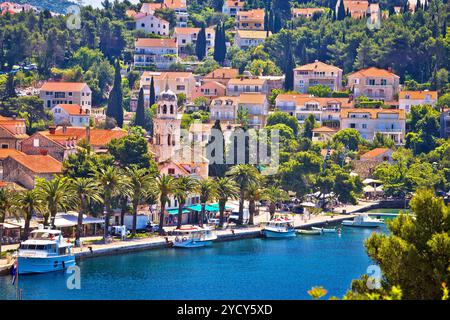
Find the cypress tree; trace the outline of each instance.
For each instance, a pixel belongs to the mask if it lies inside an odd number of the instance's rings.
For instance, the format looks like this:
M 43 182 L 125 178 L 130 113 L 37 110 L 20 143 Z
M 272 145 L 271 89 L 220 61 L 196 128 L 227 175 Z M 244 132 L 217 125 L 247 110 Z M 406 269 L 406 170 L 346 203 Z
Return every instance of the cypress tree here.
M 15 85 L 14 78 L 14 74 L 11 72 L 9 72 L 7 77 L 6 88 L 5 86 L 6 92 L 6 98 L 11 98 L 16 97 Z
M 408 13 L 409 11 L 409 4 L 408 0 L 405 0 L 404 5 L 402 11 L 402 13 Z
M 206 36 L 205 27 L 203 26 L 200 31 L 197 37 L 196 48 L 196 54 L 198 58 L 199 61 L 203 60 L 206 54 Z
M 122 104 L 123 98 L 121 81 L 120 66 L 118 59 L 115 66 L 115 75 L 114 84 L 109 96 L 107 109 L 106 112 L 106 117 L 110 117 L 115 119 L 119 127 L 122 127 L 123 123 L 123 109 Z
M 293 70 L 295 67 L 295 63 L 292 51 L 292 46 L 291 42 L 289 42 L 286 54 L 286 62 L 284 71 L 285 77 L 284 88 L 287 92 L 293 90 L 293 81 L 294 83 L 293 74 Z
M 340 21 L 345 19 L 346 13 L 346 12 L 343 1 L 340 1 L 338 8 L 337 15 L 337 20 L 339 20 Z
M 279 13 L 275 13 L 274 16 L 273 28 L 272 32 L 274 33 L 278 33 L 282 28 L 282 24 L 281 17 Z
M 209 159 L 210 161 L 209 168 L 209 172 L 210 176 L 219 177 L 224 177 L 227 170 L 225 150 L 225 139 L 223 139 L 222 142 L 222 148 L 223 154 L 221 158 L 222 162 L 223 163 L 212 163 L 211 159 Z M 220 120 L 216 120 L 211 130 L 215 129 L 220 131 L 223 137 Z M 213 141 L 212 136 L 213 136 L 211 133 L 211 137 L 209 143 L 208 141 L 207 150 L 207 155 L 209 156 L 212 150 L 210 150 L 210 145 L 213 143 L 218 143 L 215 141 Z M 218 150 L 214 150 L 214 154 L 212 154 L 212 156 L 217 157 L 221 156 L 217 154 Z
M 151 79 L 150 90 L 150 107 L 154 105 L 156 102 L 155 90 L 154 86 L 154 82 L 153 75 Z
M 134 121 L 136 126 L 140 126 L 144 128 L 145 124 L 145 116 L 144 97 L 144 92 L 142 87 L 141 87 L 138 98 L 137 107 L 135 117 L 135 121 Z
M 220 56 L 220 52 L 221 36 L 222 36 L 220 24 L 218 24 L 215 29 L 216 37 L 215 35 L 214 51 L 213 56 L 214 60 L 220 63 L 219 56 Z
M 265 7 L 264 14 L 264 31 L 268 31 L 269 25 L 269 12 L 267 8 L 268 7 Z

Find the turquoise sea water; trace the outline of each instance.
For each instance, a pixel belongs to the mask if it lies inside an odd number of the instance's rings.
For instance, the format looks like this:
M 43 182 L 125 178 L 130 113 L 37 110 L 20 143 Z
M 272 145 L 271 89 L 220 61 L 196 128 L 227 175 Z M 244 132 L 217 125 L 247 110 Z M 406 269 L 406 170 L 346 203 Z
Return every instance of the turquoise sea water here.
M 165 249 L 102 257 L 84 260 L 79 263 L 81 271 L 81 290 L 69 290 L 66 285 L 67 275 L 62 272 L 39 275 L 20 276 L 20 286 L 23 290 L 23 299 L 215 299 L 309 299 L 307 292 L 311 287 L 320 285 L 326 288 L 329 294 L 341 297 L 349 288 L 352 280 L 365 273 L 368 266 L 372 264 L 365 252 L 362 242 L 373 232 L 384 232 L 385 228 L 378 230 L 351 228 L 343 228 L 342 235 L 326 234 L 319 236 L 299 236 L 295 238 L 275 240 L 269 239 L 255 239 L 216 243 L 211 248 L 183 249 Z M 15 287 L 11 285 L 11 276 L 0 277 L 0 299 L 15 299 Z

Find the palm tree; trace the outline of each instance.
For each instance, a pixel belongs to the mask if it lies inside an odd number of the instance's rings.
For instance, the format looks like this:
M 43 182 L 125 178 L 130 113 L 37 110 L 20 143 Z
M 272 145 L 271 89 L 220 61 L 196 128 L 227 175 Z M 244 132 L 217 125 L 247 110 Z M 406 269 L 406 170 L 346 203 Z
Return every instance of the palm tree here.
M 70 179 L 69 189 L 74 198 L 78 212 L 77 226 L 76 233 L 76 243 L 78 243 L 82 235 L 82 228 L 83 216 L 87 211 L 88 206 L 91 201 L 101 203 L 102 201 L 100 194 L 100 188 L 98 184 L 94 179 L 90 178 L 76 178 L 71 180 Z
M 221 228 L 223 227 L 225 206 L 229 199 L 237 199 L 239 196 L 239 187 L 235 181 L 227 177 L 219 178 L 216 182 L 217 196 L 219 204 L 220 220 L 219 227 Z
M 164 235 L 164 218 L 165 208 L 166 204 L 170 201 L 169 197 L 174 193 L 175 187 L 175 179 L 169 175 L 164 174 L 160 175 L 156 178 L 156 189 L 158 194 L 161 207 L 160 213 L 159 224 L 159 232 Z
M 173 195 L 174 195 L 178 202 L 178 212 L 177 225 L 177 229 L 181 228 L 182 222 L 182 217 L 183 207 L 186 203 L 188 197 L 191 192 L 195 190 L 196 186 L 196 180 L 190 176 L 181 176 L 175 179 L 175 187 Z
M 104 234 L 104 241 L 106 242 L 109 236 L 109 224 L 112 213 L 112 201 L 114 197 L 119 195 L 122 188 L 120 187 L 124 184 L 124 180 L 119 170 L 115 167 L 108 167 L 106 168 L 102 168 L 95 172 L 94 175 L 95 180 L 99 183 L 105 209 L 106 213 L 105 217 Z
M 197 191 L 200 195 L 201 209 L 201 213 L 199 217 L 199 221 L 198 222 L 199 226 L 203 226 L 203 220 L 205 216 L 205 207 L 207 202 L 210 201 L 215 198 L 216 194 L 216 190 L 215 181 L 210 178 L 205 178 L 207 179 L 200 180 L 198 181 L 197 186 Z
M 147 200 L 149 194 L 154 188 L 154 181 L 153 177 L 149 174 L 148 170 L 144 168 L 139 168 L 136 166 L 132 166 L 125 169 L 125 173 L 127 177 L 127 184 L 128 189 L 127 193 L 131 201 L 133 210 L 132 236 L 134 237 L 136 235 L 137 213 L 139 204 L 141 204 Z
M 282 201 L 288 200 L 289 198 L 288 193 L 279 187 L 277 186 L 271 186 L 264 189 L 262 199 L 267 200 L 269 203 L 269 208 L 270 218 L 272 219 L 275 213 L 276 209 L 276 204 Z
M 0 223 L 4 223 L 7 216 L 11 215 L 11 214 L 15 215 L 14 212 L 13 208 L 14 204 L 13 197 L 13 192 L 11 189 L 7 188 L 0 188 Z M 3 236 L 3 226 L 0 226 L 0 256 L 1 254 L 1 248 Z
M 254 166 L 247 164 L 241 164 L 233 167 L 227 172 L 239 186 L 240 190 L 239 205 L 239 215 L 238 224 L 242 225 L 243 221 L 243 212 L 244 206 L 245 192 L 250 185 L 259 182 L 260 178 L 260 174 Z
M 249 225 L 253 225 L 254 223 L 254 217 L 256 210 L 256 201 L 260 200 L 262 196 L 262 191 L 260 187 L 259 183 L 254 183 L 249 185 L 246 191 L 246 197 L 249 202 Z
M 22 241 L 28 239 L 30 227 L 30 222 L 32 218 L 33 214 L 39 211 L 43 211 L 43 203 L 37 190 L 38 189 L 31 189 L 33 190 L 28 190 L 17 193 L 14 198 L 15 208 L 20 212 L 21 212 L 25 219 L 24 231 L 21 237 Z
M 58 210 L 64 210 L 70 207 L 70 206 L 73 201 L 73 197 L 69 194 L 68 189 L 68 177 L 57 176 L 51 180 L 46 180 L 42 178 L 38 178 L 36 185 L 36 189 L 40 198 L 43 202 L 46 208 L 46 212 L 44 214 L 44 225 L 49 225 L 49 217 L 50 219 L 50 226 L 54 228 L 54 221 Z

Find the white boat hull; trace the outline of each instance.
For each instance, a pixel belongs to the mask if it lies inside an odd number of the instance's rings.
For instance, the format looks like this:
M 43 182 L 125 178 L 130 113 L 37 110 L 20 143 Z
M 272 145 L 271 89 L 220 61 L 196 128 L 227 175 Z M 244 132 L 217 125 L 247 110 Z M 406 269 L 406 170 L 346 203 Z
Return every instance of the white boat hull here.
M 174 242 L 173 245 L 174 247 L 181 248 L 190 248 L 203 247 L 212 245 L 213 241 L 211 240 L 200 241 L 192 240 L 186 240 L 188 241 Z
M 77 265 L 76 264 L 74 255 L 64 255 L 66 256 L 44 257 L 18 257 L 19 274 L 23 274 L 44 273 L 64 270 L 71 266 Z
M 263 231 L 263 235 L 268 238 L 281 238 L 294 237 L 296 236 L 295 231 L 294 229 L 290 230 L 283 231 L 279 231 L 264 229 Z
M 380 227 L 385 224 L 382 222 L 371 222 L 369 221 L 358 223 L 349 220 L 345 220 L 341 222 L 343 226 L 354 227 L 371 228 L 375 228 Z

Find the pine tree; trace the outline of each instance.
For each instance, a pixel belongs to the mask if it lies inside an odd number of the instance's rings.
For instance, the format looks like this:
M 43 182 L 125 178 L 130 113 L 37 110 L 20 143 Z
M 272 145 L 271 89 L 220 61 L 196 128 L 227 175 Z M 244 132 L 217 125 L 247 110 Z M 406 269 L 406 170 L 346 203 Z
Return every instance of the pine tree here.
M 134 122 L 136 126 L 146 127 L 145 126 L 145 115 L 144 96 L 144 92 L 142 86 L 139 92 L 137 105 L 135 117 L 135 121 Z
M 204 58 L 206 54 L 206 36 L 205 27 L 203 26 L 200 31 L 197 37 L 196 48 L 196 54 L 197 56 L 199 61 L 202 61 Z
M 154 84 L 154 80 L 152 76 L 151 80 L 150 89 L 150 107 L 152 107 L 156 102 L 156 98 Z
M 119 127 L 122 127 L 123 123 L 123 109 L 122 105 L 123 99 L 122 86 L 122 82 L 120 70 L 120 64 L 117 59 L 115 67 L 115 73 L 114 84 L 109 96 L 107 109 L 106 112 L 106 116 L 115 119 Z

